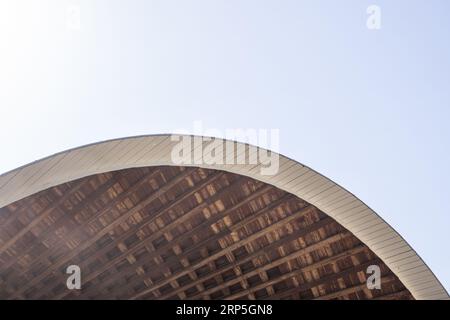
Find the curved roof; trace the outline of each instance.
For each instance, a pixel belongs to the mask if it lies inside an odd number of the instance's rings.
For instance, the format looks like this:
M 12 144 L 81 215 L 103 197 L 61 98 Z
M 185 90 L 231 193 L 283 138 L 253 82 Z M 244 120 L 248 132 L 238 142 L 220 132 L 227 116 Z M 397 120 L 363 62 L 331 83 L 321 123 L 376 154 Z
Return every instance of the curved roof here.
M 348 191 L 311 169 L 289 158 L 279 155 L 279 171 L 273 175 L 263 175 L 262 164 L 220 164 L 208 165 L 204 163 L 196 163 L 191 166 L 209 169 L 215 169 L 249 177 L 269 184 L 303 199 L 328 215 L 348 230 L 373 251 L 395 274 L 416 299 L 449 299 L 448 294 L 429 268 L 401 236 L 370 208 Z M 126 138 L 106 141 L 66 151 L 35 162 L 4 174 L 0 176 L 0 208 L 51 187 L 96 174 L 132 168 L 159 166 L 179 166 L 173 163 L 171 154 L 177 142 L 172 140 L 170 135 L 152 135 Z M 231 142 L 236 146 L 242 146 L 250 155 L 259 152 L 259 148 L 236 142 Z M 193 144 L 193 149 L 200 146 Z

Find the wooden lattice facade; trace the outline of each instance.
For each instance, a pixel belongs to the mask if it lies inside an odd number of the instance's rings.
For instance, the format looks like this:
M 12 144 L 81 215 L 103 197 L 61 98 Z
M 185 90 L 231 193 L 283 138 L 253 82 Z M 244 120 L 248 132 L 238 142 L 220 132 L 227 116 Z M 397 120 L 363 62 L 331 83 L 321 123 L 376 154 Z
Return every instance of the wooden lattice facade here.
M 0 298 L 5 299 L 413 299 L 411 294 L 389 268 L 365 245 L 350 232 L 320 210 L 295 196 L 265 183 L 243 176 L 217 170 L 171 166 L 160 166 L 128 169 L 98 174 L 56 186 L 19 200 L 0 209 Z M 66 286 L 68 265 L 78 265 L 81 269 L 82 289 L 70 291 Z M 366 284 L 367 268 L 371 265 L 378 265 L 381 269 L 382 289 L 369 290 Z

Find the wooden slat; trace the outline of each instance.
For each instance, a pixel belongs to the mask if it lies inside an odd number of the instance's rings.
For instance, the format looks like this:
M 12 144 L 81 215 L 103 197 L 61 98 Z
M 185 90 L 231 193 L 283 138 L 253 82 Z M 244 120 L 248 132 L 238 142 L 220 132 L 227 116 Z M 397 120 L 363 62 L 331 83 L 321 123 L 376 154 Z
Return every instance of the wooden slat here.
M 62 197 L 57 200 L 57 202 L 51 205 L 41 213 L 26 226 L 17 233 L 15 235 L 0 246 L 0 254 L 8 250 L 8 248 L 12 245 L 25 234 L 45 219 L 59 206 L 63 203 L 69 198 L 83 186 L 83 181 L 79 181 L 69 192 L 65 193 Z
M 153 222 L 159 217 L 184 201 L 194 193 L 199 191 L 209 184 L 223 176 L 223 173 L 219 173 L 211 176 L 206 179 L 200 184 L 182 194 L 179 197 L 162 208 L 154 215 L 143 221 L 139 227 L 142 228 Z M 130 248 L 125 252 L 110 261 L 94 272 L 85 276 L 84 281 L 89 281 L 93 279 L 115 265 L 119 261 L 124 259 L 146 245 L 150 244 L 152 240 L 157 239 L 160 233 L 148 237 L 144 242 L 137 243 L 134 247 Z M 117 238 L 113 244 L 102 249 L 97 252 L 98 255 L 102 255 L 110 250 L 119 243 L 138 231 L 135 229 L 131 229 L 118 238 Z M 63 293 L 55 298 L 63 298 L 67 293 Z M 83 262 L 83 264 L 88 264 L 89 260 Z M 103 284 L 106 285 L 108 282 L 104 280 Z M 240 181 L 236 181 L 237 184 Z M 91 258 L 97 258 L 95 256 Z
M 274 295 L 269 298 L 272 299 L 283 299 L 297 293 L 306 291 L 310 289 L 323 284 L 329 282 L 345 277 L 353 273 L 357 273 L 361 271 L 365 272 L 368 266 L 373 265 L 379 265 L 381 261 L 377 258 L 366 262 L 346 269 L 334 274 L 329 275 L 318 280 L 301 284 L 297 287 L 283 291 Z
M 367 250 L 364 246 L 358 246 L 357 248 L 353 248 L 339 254 L 337 254 L 327 258 L 303 267 L 297 270 L 286 273 L 281 276 L 263 283 L 250 289 L 247 293 L 251 293 L 258 290 L 270 285 L 274 285 L 282 280 L 288 279 L 309 271 L 314 270 L 329 264 L 334 264 L 338 263 L 339 259 L 351 256 L 351 255 Z M 297 257 L 315 250 L 319 246 L 310 246 L 300 250 L 289 256 L 276 261 L 276 264 L 268 264 L 260 269 L 266 271 L 267 270 Z M 334 237 L 334 239 L 326 239 L 320 242 L 320 246 L 327 245 L 330 243 L 335 242 L 337 237 Z M 227 300 L 232 300 L 241 297 L 243 293 L 236 293 L 236 294 L 226 297 Z M 256 270 L 247 276 L 250 276 L 260 271 L 260 270 Z M 339 238 L 342 238 L 341 234 Z M 232 285 L 232 282 L 228 283 Z
M 213 216 L 189 232 L 178 238 L 173 240 L 177 241 L 174 243 L 167 244 L 157 249 L 151 250 L 145 259 L 145 260 L 136 265 L 131 265 L 124 270 L 131 271 L 150 261 L 154 258 L 162 254 L 165 249 L 178 243 L 191 236 L 195 232 L 201 233 L 205 231 L 205 228 L 209 228 L 211 224 L 218 221 L 231 212 L 267 191 L 268 188 L 263 187 L 250 196 L 218 215 Z M 228 191 L 228 188 L 217 195 L 205 200 L 205 201 L 182 216 L 164 227 L 156 234 L 146 239 L 140 244 L 129 251 L 118 257 L 113 261 L 111 261 L 108 265 L 101 269 L 103 271 L 112 266 L 118 261 L 122 260 L 131 253 L 132 254 L 142 247 L 147 245 L 151 245 L 151 242 L 158 237 L 162 233 L 179 223 L 186 221 L 189 217 L 195 213 L 201 212 L 203 209 L 213 204 L 224 192 Z M 229 186 L 229 188 L 235 188 L 240 180 Z M 102 287 L 108 284 L 111 281 L 106 281 L 102 283 Z M 139 280 L 143 281 L 144 279 Z M 129 285 L 135 284 L 133 283 Z
M 250 299 L 320 298 L 329 299 L 412 299 L 411 294 L 386 265 L 363 243 L 336 221 L 306 201 L 266 183 L 232 173 L 207 169 L 166 166 L 160 167 L 119 170 L 100 177 L 92 176 L 46 190 L 23 199 L 2 210 L 6 212 L 0 232 L 0 249 L 5 245 L 0 268 L 0 298 L 12 299 Z M 327 195 L 323 205 L 337 208 L 341 220 L 359 232 L 367 229 L 366 236 L 382 239 L 381 250 L 391 250 L 390 261 L 406 266 L 416 262 L 409 252 L 397 246 L 397 239 L 391 239 L 376 219 L 367 214 L 367 208 L 349 198 L 347 193 L 339 193 L 328 180 L 319 178 L 307 167 L 300 171 L 286 167 L 279 177 L 286 188 L 300 190 L 309 198 Z M 363 287 L 366 267 L 375 263 L 380 266 L 384 275 L 393 277 L 376 292 Z M 65 285 L 67 276 L 64 271 L 68 264 L 77 264 L 82 269 L 82 290 L 68 290 Z M 116 156 L 133 158 L 146 152 L 137 140 Z M 423 279 L 422 283 L 414 282 L 415 287 L 425 291 L 433 290 Z M 416 270 L 408 269 L 402 274 L 408 278 Z M 168 148 L 170 144 L 163 142 L 158 148 Z M 18 230 L 13 236 L 10 227 Z M 31 222 L 23 227 L 24 220 Z M 122 145 L 113 144 L 117 150 Z
M 105 208 L 104 208 L 84 221 L 75 229 L 70 231 L 66 236 L 69 239 L 77 237 L 81 234 L 84 234 L 88 225 L 96 219 L 115 207 L 117 203 L 119 203 L 129 195 L 125 192 L 115 199 Z M 58 252 L 62 248 L 63 248 L 67 245 L 63 242 L 60 242 L 57 246 L 48 251 L 45 255 L 40 256 L 28 269 L 33 269 L 37 265 L 44 263 L 52 253 Z M 130 190 L 137 190 L 141 185 L 145 183 L 150 179 L 160 174 L 160 170 L 155 170 L 143 176 L 131 186 Z M 95 192 L 94 198 L 87 202 L 83 203 L 74 210 L 79 214 L 83 208 L 96 200 L 95 198 L 101 195 L 110 188 L 105 189 L 101 187 Z M 17 277 L 23 277 L 27 270 L 24 270 L 24 272 L 21 272 Z M 111 182 L 117 183 L 117 181 L 113 181 Z M 104 186 L 108 188 L 108 185 Z M 16 278 L 13 279 L 16 281 Z
M 86 206 L 86 204 L 95 199 L 104 193 L 114 185 L 117 181 L 117 175 L 108 180 L 102 185 L 94 192 L 90 194 L 81 202 L 76 205 L 73 209 L 68 212 L 72 213 L 73 211 L 73 215 L 77 214 L 80 211 Z M 20 258 L 32 252 L 37 247 L 38 243 L 34 243 L 34 244 L 28 247 L 25 251 L 11 259 L 2 265 L 2 268 L 7 269 L 14 265 Z M 50 226 L 46 234 L 52 233 L 58 228 L 59 228 L 67 222 L 63 219 L 59 219 L 59 220 Z M 86 183 L 86 181 L 81 181 L 81 183 Z M 45 238 L 40 241 L 42 242 L 45 241 Z M 71 195 L 73 193 L 71 189 Z
M 100 231 L 96 235 L 73 250 L 67 255 L 59 259 L 45 272 L 31 280 L 16 293 L 12 298 L 17 298 L 21 296 L 22 293 L 35 284 L 43 279 L 55 270 L 57 270 L 75 256 L 82 250 L 90 246 L 104 235 L 111 231 L 116 226 L 124 222 L 132 215 L 142 209 L 156 199 L 164 194 L 169 189 L 170 189 L 193 172 L 196 169 L 187 169 L 164 186 L 158 190 L 151 196 L 115 221 Z M 123 197 L 124 199 L 127 195 L 126 193 L 121 197 L 119 196 L 116 202 L 120 202 Z M 106 207 L 100 215 L 112 209 L 111 207 Z
M 317 297 L 316 300 L 329 300 L 334 299 L 354 293 L 367 289 L 367 285 L 368 284 L 365 283 L 357 285 L 345 289 L 322 296 L 321 295 L 318 299 Z M 390 274 L 391 275 L 385 275 L 381 277 L 381 283 L 382 285 L 396 280 L 396 278 L 394 275 Z
M 206 239 L 189 248 L 188 250 L 174 257 L 169 257 L 164 263 L 169 265 L 173 260 L 179 261 L 187 258 L 188 255 L 198 250 L 203 246 L 209 243 L 213 242 L 230 235 L 230 232 L 236 232 L 237 228 L 233 225 L 228 229 L 218 233 L 213 236 Z M 185 239 L 192 236 L 194 232 L 198 233 L 203 231 L 197 231 L 195 230 L 202 226 L 198 226 L 182 237 L 178 238 L 173 242 L 155 250 L 148 255 L 144 261 L 142 261 L 137 265 L 130 265 L 129 269 L 134 270 L 149 261 L 155 256 L 162 253 L 165 248 L 179 244 Z M 286 200 L 286 197 L 282 197 L 279 201 L 275 201 L 272 205 L 266 208 L 246 217 L 237 224 L 241 228 L 248 224 L 257 220 L 262 215 L 274 209 Z M 248 198 L 231 208 L 232 210 L 227 210 L 213 220 L 213 222 L 209 220 L 205 221 L 206 227 L 208 227 L 213 223 L 231 213 L 237 208 L 252 200 L 253 196 Z M 145 276 L 142 276 L 135 281 L 131 282 L 124 288 L 119 288 L 122 290 L 126 289 L 135 285 L 140 281 L 146 281 Z M 263 189 L 253 195 L 258 196 Z M 223 253 L 227 251 L 225 247 Z
M 312 207 L 307 207 L 286 218 L 282 219 L 266 228 L 255 233 L 248 237 L 243 239 L 236 242 L 232 245 L 226 248 L 228 251 L 237 249 L 238 247 L 243 245 L 260 237 L 266 233 L 273 231 L 294 220 L 299 218 L 309 212 L 316 209 Z M 193 268 L 197 268 L 203 264 L 207 263 L 221 256 L 224 253 L 219 252 L 196 264 L 190 267 Z M 156 287 L 160 287 L 175 279 L 175 277 L 179 277 L 184 275 L 189 271 L 182 271 L 173 276 L 168 278 L 162 283 Z M 148 293 L 155 289 L 155 287 L 151 287 L 147 289 L 132 297 L 132 299 L 136 299 Z
M 282 257 L 263 266 L 259 266 L 256 270 L 249 272 L 244 275 L 245 278 L 249 278 L 259 273 L 281 265 L 302 255 L 308 254 L 313 251 L 325 246 L 327 246 L 331 243 L 338 241 L 346 236 L 343 234 L 338 234 L 322 240 L 318 242 L 296 251 L 286 256 Z M 283 275 L 288 278 L 294 276 L 298 273 L 316 269 L 324 265 L 331 263 L 335 263 L 340 259 L 360 252 L 367 249 L 363 246 L 358 246 L 358 247 L 350 249 L 344 252 L 329 257 L 307 266 L 302 266 L 302 268 Z M 282 278 L 277 278 L 273 280 L 264 282 L 260 285 L 253 287 L 247 291 L 247 294 L 251 294 L 255 291 L 278 282 Z M 213 288 L 208 291 L 201 292 L 198 296 L 193 296 L 192 299 L 214 292 L 218 288 Z M 242 292 L 226 297 L 226 299 L 231 300 L 242 296 Z M 227 282 L 227 285 L 231 285 L 237 282 L 235 280 Z

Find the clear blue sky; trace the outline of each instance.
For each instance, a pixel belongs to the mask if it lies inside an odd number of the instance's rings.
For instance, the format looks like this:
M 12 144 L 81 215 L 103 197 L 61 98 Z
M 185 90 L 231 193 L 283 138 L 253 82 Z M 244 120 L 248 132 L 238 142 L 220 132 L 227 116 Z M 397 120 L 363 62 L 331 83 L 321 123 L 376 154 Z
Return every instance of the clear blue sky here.
M 340 1 L 183 0 L 137 1 L 90 0 L 46 1 L 1 0 L 0 5 L 0 173 L 56 152 L 100 140 L 140 134 L 167 133 L 180 128 L 191 129 L 195 120 L 202 120 L 206 128 L 280 128 L 280 152 L 317 170 L 357 195 L 399 231 L 424 259 L 449 290 L 450 286 L 450 191 L 450 4 L 447 0 L 419 1 L 344 0 Z M 374 31 L 366 28 L 366 9 L 371 3 L 381 7 L 381 30 Z M 67 7 L 80 6 L 80 30 L 67 27 Z

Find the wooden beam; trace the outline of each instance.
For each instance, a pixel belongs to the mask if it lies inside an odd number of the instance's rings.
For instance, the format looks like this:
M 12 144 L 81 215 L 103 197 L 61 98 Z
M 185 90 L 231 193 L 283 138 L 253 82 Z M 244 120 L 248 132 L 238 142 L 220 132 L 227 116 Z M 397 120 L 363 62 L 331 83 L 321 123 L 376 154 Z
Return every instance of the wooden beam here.
M 306 291 L 312 288 L 326 283 L 331 282 L 349 275 L 353 273 L 355 274 L 361 271 L 365 272 L 368 266 L 382 263 L 378 257 L 374 259 L 370 260 L 356 266 L 352 266 L 341 271 L 337 273 L 332 274 L 313 281 L 301 284 L 297 287 L 292 288 L 275 294 L 275 295 L 265 298 L 267 299 L 282 299 L 290 296 L 294 294 Z
M 249 196 L 244 198 L 234 206 L 222 212 L 211 217 L 185 234 L 177 238 L 175 243 L 172 242 L 165 244 L 158 248 L 153 250 L 147 255 L 143 261 L 138 262 L 138 264 L 132 264 L 126 267 L 123 272 L 135 271 L 136 268 L 142 267 L 145 263 L 162 254 L 165 249 L 181 242 L 196 232 L 201 232 L 202 228 L 210 227 L 210 224 L 214 223 L 221 219 L 232 211 L 235 210 L 249 201 L 256 198 L 271 189 L 267 187 L 262 187 Z M 205 208 L 213 204 L 217 200 L 221 198 L 229 189 L 237 186 L 243 180 L 239 179 L 212 197 L 207 199 L 203 202 L 182 216 L 166 225 L 156 233 L 150 236 L 137 245 L 131 250 L 126 251 L 121 255 L 117 257 L 100 270 L 104 271 L 113 266 L 119 261 L 124 259 L 129 255 L 135 252 L 144 246 L 150 245 L 153 240 L 158 238 L 163 233 L 168 231 L 172 227 L 187 220 L 195 213 L 200 213 Z M 115 279 L 110 279 L 103 282 L 102 287 L 107 285 Z M 138 281 L 145 281 L 141 277 Z
M 29 224 L 12 238 L 8 241 L 2 245 L 2 248 L 0 248 L 0 254 L 7 250 L 12 245 L 24 235 L 31 230 L 40 223 L 46 218 L 55 210 L 83 187 L 87 183 L 89 183 L 90 179 L 79 179 L 67 192 L 54 203 L 45 209 Z M 12 266 L 22 257 L 37 247 L 37 243 L 30 246 L 23 252 L 13 257 L 7 261 L 1 264 L 1 269 L 4 272 Z M 114 175 L 106 181 L 104 185 L 110 185 L 114 183 L 115 179 Z M 11 292 L 17 291 L 13 288 L 7 288 Z M 79 203 L 84 205 L 84 200 Z M 91 198 L 89 196 L 85 201 Z M 15 276 L 13 281 L 16 280 Z
M 172 188 L 191 174 L 197 169 L 188 168 L 174 178 L 143 201 L 101 230 L 87 241 L 83 242 L 68 254 L 58 259 L 44 272 L 30 280 L 15 293 L 12 298 L 18 298 L 27 290 L 53 273 L 84 249 L 90 246 L 106 234 L 125 221 L 134 214 L 144 208 L 149 204 L 161 196 L 167 191 Z M 101 211 L 100 216 L 108 212 L 113 209 L 114 205 L 130 195 L 128 192 L 124 192 L 117 197 L 113 206 L 108 206 Z
M 393 293 L 373 298 L 373 300 L 410 300 L 411 298 L 411 293 L 406 289 Z
M 7 230 L 11 223 L 12 223 L 16 220 L 18 216 L 23 214 L 30 210 L 30 208 L 34 205 L 36 201 L 41 201 L 45 199 L 46 202 L 49 202 L 46 208 L 42 209 L 41 213 L 49 208 L 54 205 L 54 201 L 47 201 L 48 194 L 52 191 L 54 196 L 56 187 L 57 188 L 62 186 L 60 185 L 49 188 L 45 191 L 42 191 L 32 196 L 27 197 L 0 209 L 0 219 L 1 217 L 0 226 L 0 234 L 3 230 Z M 71 190 L 75 187 L 79 179 L 78 180 L 72 181 L 62 185 L 69 185 Z M 10 210 L 9 207 L 17 205 L 17 203 L 21 204 L 13 211 Z M 5 214 L 1 211 L 6 211 L 9 213 Z M 75 193 L 68 190 L 67 192 Z M 57 196 L 58 199 L 60 196 Z M 70 185 L 73 184 L 73 186 Z
M 162 254 L 163 250 L 181 243 L 187 238 L 199 233 L 203 232 L 203 230 L 195 230 L 206 225 L 207 228 L 211 226 L 211 221 L 207 220 L 202 224 L 194 228 L 182 236 L 174 239 L 174 242 L 168 243 L 156 250 L 155 253 L 146 257 L 145 261 L 140 261 L 138 265 L 130 265 L 126 270 L 136 272 L 136 268 L 143 266 L 147 262 L 151 260 L 155 255 Z M 230 226 L 230 229 L 226 229 L 214 235 L 213 237 L 207 238 L 197 243 L 184 252 L 183 252 L 176 256 L 171 256 L 163 262 L 168 265 L 173 261 L 179 261 L 186 258 L 190 254 L 198 250 L 203 246 L 217 240 L 230 235 L 230 230 L 233 226 Z M 278 207 L 286 201 L 288 195 L 285 195 L 268 206 L 259 211 L 244 218 L 241 222 L 247 222 L 241 225 L 242 228 L 246 224 L 255 221 L 262 215 L 271 211 Z M 258 190 L 260 193 L 245 197 L 233 207 L 222 212 L 220 217 L 215 218 L 213 223 L 232 213 L 232 208 L 236 209 L 248 203 L 258 196 L 261 196 L 265 190 Z M 124 288 L 119 288 L 122 290 L 135 286 L 141 281 L 145 281 L 145 275 L 143 275 L 131 282 Z
M 268 286 L 272 286 L 281 281 L 289 279 L 303 273 L 311 271 L 325 266 L 329 264 L 336 264 L 340 259 L 348 257 L 360 252 L 367 250 L 367 248 L 363 246 L 358 246 L 336 255 L 334 255 L 298 269 L 283 274 L 278 277 L 260 284 L 247 290 L 249 293 L 253 293 Z M 275 264 L 268 264 L 261 268 L 264 272 L 274 267 L 279 266 L 288 261 L 296 258 L 303 254 L 307 254 L 321 247 L 330 245 L 332 243 L 340 240 L 339 237 L 334 236 L 332 237 L 321 241 L 317 244 L 302 249 L 288 256 L 281 259 Z M 235 299 L 243 295 L 240 292 L 225 298 L 227 300 Z M 259 272 L 259 268 L 245 276 L 251 277 Z
M 186 191 L 175 199 L 174 201 L 170 202 L 161 208 L 154 214 L 144 219 L 137 228 L 132 228 L 123 234 L 111 244 L 97 251 L 95 256 L 91 256 L 81 262 L 80 267 L 84 265 L 88 265 L 90 261 L 104 255 L 115 247 L 121 242 L 153 222 L 163 214 L 172 209 L 187 199 L 192 196 L 192 194 L 204 188 L 224 175 L 224 173 L 220 172 L 207 177 L 203 182 Z M 84 277 L 83 282 L 87 283 L 112 267 L 114 267 L 116 263 L 124 259 L 128 256 L 134 253 L 146 245 L 149 245 L 151 241 L 159 237 L 160 233 L 150 235 L 150 236 L 145 239 L 146 243 L 142 240 L 118 256 L 104 264 L 101 268 L 97 269 L 93 272 Z M 69 292 L 64 292 L 57 296 L 56 299 L 62 298 L 71 293 Z M 106 281 L 102 284 L 107 285 Z M 240 181 L 234 181 L 237 183 Z
M 69 212 L 75 215 L 85 207 L 90 201 L 95 199 L 102 194 L 112 187 L 117 181 L 117 175 L 114 175 L 96 190 L 92 193 L 88 195 L 86 199 L 76 204 Z M 44 238 L 38 243 L 35 243 L 27 248 L 24 252 L 22 252 L 7 262 L 1 265 L 1 269 L 6 270 L 12 266 L 22 257 L 30 253 L 35 250 L 38 244 L 46 240 L 46 237 L 42 237 Z M 46 235 L 56 230 L 60 227 L 66 222 L 64 218 L 60 218 L 46 230 Z M 74 193 L 72 189 L 67 192 L 70 193 Z M 83 182 L 87 183 L 90 181 L 85 181 Z M 57 204 L 55 207 L 58 208 Z
M 0 256 L 4 252 L 8 250 L 10 246 L 11 246 L 19 239 L 33 228 L 43 221 L 46 218 L 59 206 L 71 197 L 75 193 L 84 185 L 85 181 L 78 181 L 74 187 L 70 189 L 70 191 L 66 193 L 61 197 L 54 203 L 44 210 L 28 224 L 22 229 L 0 246 Z
M 185 290 L 199 282 L 203 282 L 212 277 L 217 276 L 233 268 L 237 265 L 241 265 L 252 260 L 266 255 L 270 252 L 277 249 L 281 246 L 306 235 L 316 231 L 328 224 L 333 223 L 331 219 L 327 217 L 313 224 L 307 226 L 301 229 L 297 232 L 279 239 L 241 259 L 231 266 L 229 265 L 219 268 L 215 268 L 215 270 L 198 278 L 195 282 L 191 283 L 179 288 L 175 291 L 164 295 L 164 298 L 172 296 L 181 290 Z M 346 235 L 339 234 L 320 241 L 320 246 L 324 245 L 324 242 L 331 242 L 339 240 Z M 310 246 L 310 249 L 316 249 L 319 243 Z M 212 293 L 211 289 L 200 294 L 208 294 Z M 249 273 L 246 273 L 244 276 L 248 278 Z M 291 255 L 298 254 L 295 253 Z
M 227 248 L 228 252 L 234 250 L 241 246 L 254 240 L 260 237 L 265 234 L 278 229 L 290 222 L 291 222 L 299 218 L 308 213 L 317 210 L 313 207 L 309 206 L 309 207 L 304 208 L 289 216 L 280 220 L 269 226 L 254 233 L 248 237 L 240 240 L 231 245 Z M 151 287 L 131 297 L 132 299 L 136 299 L 170 282 L 181 276 L 185 275 L 188 271 L 184 270 L 179 272 L 173 276 L 169 278 L 165 279 L 159 284 Z M 223 255 L 222 251 L 219 252 L 212 255 L 206 259 L 199 262 L 192 266 L 191 265 L 191 269 L 197 268 L 205 264 L 218 258 Z
M 40 256 L 38 259 L 33 262 L 31 266 L 21 272 L 14 279 L 10 280 L 19 282 L 19 278 L 24 276 L 27 271 L 32 270 L 36 265 L 43 264 L 47 260 L 51 253 L 54 253 L 65 246 L 65 242 L 59 242 L 56 246 L 52 248 L 52 252 L 48 252 L 44 255 Z M 104 210 L 100 210 L 99 213 L 93 215 L 74 229 L 64 236 L 68 239 L 70 239 L 74 236 L 85 233 L 85 227 L 99 217 L 108 212 L 109 211 Z M 137 181 L 134 184 L 131 188 L 136 188 L 140 186 L 156 175 L 162 173 L 159 169 L 151 172 L 145 175 Z M 121 193 L 118 197 L 110 202 L 107 207 L 112 208 L 118 203 L 124 199 L 127 195 L 126 193 Z M 90 203 L 82 201 L 76 208 L 77 213 L 82 212 L 80 211 Z M 104 190 L 98 190 L 99 192 L 96 191 L 94 196 L 98 196 L 109 189 Z M 115 179 L 111 180 L 113 186 L 118 181 Z M 13 291 L 17 291 L 17 289 Z
M 314 300 L 329 300 L 334 299 L 354 293 L 368 288 L 366 283 L 362 283 L 362 284 L 357 285 L 343 289 L 339 290 L 339 291 L 324 295 L 317 298 Z M 388 274 L 390 275 L 385 275 L 381 277 L 381 283 L 384 284 L 391 282 L 396 280 L 396 277 L 392 274 Z

